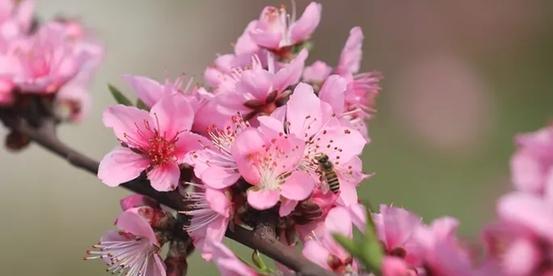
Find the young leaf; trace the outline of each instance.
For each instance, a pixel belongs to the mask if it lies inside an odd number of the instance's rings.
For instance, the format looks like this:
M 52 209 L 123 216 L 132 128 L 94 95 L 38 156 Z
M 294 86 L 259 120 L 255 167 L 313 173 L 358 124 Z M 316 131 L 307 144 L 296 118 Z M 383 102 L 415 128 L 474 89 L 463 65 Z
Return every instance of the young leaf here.
M 357 247 L 354 241 L 343 235 L 339 234 L 333 234 L 333 237 L 335 240 L 337 242 L 347 251 L 353 256 L 357 256 L 360 252 Z
M 257 250 L 254 250 L 252 253 L 251 257 L 252 261 L 256 266 L 258 268 L 262 271 L 266 270 L 267 268 L 267 266 L 261 257 L 261 256 Z
M 136 107 L 142 110 L 144 110 L 149 111 L 149 107 L 141 100 L 139 98 L 136 103 Z
M 110 84 L 108 84 L 108 88 L 116 102 L 127 106 L 133 106 L 132 102 L 118 89 L 114 86 Z

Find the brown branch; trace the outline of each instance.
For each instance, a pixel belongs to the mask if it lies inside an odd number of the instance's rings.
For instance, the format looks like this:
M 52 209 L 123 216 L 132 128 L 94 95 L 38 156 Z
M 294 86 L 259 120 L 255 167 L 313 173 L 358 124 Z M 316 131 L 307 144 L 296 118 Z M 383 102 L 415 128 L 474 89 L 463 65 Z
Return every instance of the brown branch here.
M 254 231 L 249 231 L 236 226 L 233 230 L 227 229 L 226 236 L 253 249 L 256 249 L 267 256 L 287 266 L 301 275 L 311 275 L 315 276 L 322 275 L 335 275 L 313 263 L 297 252 L 292 248 L 286 246 L 277 240 L 275 236 L 274 221 L 272 222 L 265 220 L 258 225 Z M 37 127 L 33 127 L 23 120 L 14 118 L 6 119 L 4 118 L 3 122 L 7 127 L 26 135 L 32 140 L 49 151 L 67 160 L 70 164 L 93 174 L 97 174 L 99 162 L 92 159 L 69 147 L 59 140 L 55 133 L 55 122 L 48 120 L 43 121 L 41 125 Z M 120 185 L 133 192 L 151 197 L 160 203 L 176 210 L 184 210 L 184 202 L 181 196 L 176 192 L 159 192 L 153 189 L 149 184 L 147 179 L 142 176 L 136 179 Z

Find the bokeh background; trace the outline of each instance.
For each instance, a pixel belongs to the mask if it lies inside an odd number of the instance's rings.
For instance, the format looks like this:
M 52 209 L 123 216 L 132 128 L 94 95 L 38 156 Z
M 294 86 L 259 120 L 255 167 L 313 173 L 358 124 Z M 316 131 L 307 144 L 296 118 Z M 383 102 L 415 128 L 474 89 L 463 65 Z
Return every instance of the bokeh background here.
M 314 37 L 315 49 L 310 55 L 335 64 L 350 27 L 361 25 L 366 35 L 363 70 L 380 70 L 385 76 L 376 119 L 369 124 L 373 142 L 365 149 L 365 170 L 376 175 L 361 187 L 361 197 L 375 204 L 389 203 L 411 209 L 428 221 L 438 216 L 449 215 L 459 218 L 462 223 L 460 231 L 467 239 L 477 241 L 479 228 L 494 216 L 494 200 L 509 188 L 509 159 L 513 149 L 512 137 L 517 133 L 537 129 L 553 119 L 553 1 L 468 1 L 323 1 L 323 19 Z M 160 79 L 173 78 L 185 73 L 200 79 L 204 67 L 212 62 L 217 53 L 230 52 L 232 43 L 251 19 L 256 18 L 265 4 L 281 5 L 274 1 L 240 1 L 128 0 L 108 1 L 86 0 L 38 0 L 39 17 L 50 18 L 58 15 L 77 16 L 94 29 L 107 48 L 107 54 L 92 88 L 94 108 L 83 124 L 63 127 L 60 134 L 67 143 L 98 159 L 115 145 L 114 136 L 101 125 L 101 111 L 113 102 L 106 88 L 108 82 L 128 90 L 119 77 L 125 73 L 142 74 Z M 81 261 L 85 251 L 108 228 L 119 211 L 118 200 L 126 191 L 104 187 L 93 175 L 72 168 L 64 161 L 32 145 L 27 151 L 15 154 L 0 149 L 0 265 L 3 275 L 103 275 L 104 267 L 97 262 Z M 214 275 L 216 270 L 194 255 L 190 262 L 190 275 Z M 308 2 L 297 1 L 300 12 Z

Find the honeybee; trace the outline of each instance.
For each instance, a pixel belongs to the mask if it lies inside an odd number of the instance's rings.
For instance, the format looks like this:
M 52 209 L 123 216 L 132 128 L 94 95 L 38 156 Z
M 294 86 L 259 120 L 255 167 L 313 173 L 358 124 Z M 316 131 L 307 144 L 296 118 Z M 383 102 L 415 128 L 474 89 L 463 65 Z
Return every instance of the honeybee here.
M 320 170 L 322 179 L 328 186 L 329 190 L 336 194 L 340 191 L 340 185 L 338 177 L 335 171 L 332 163 L 327 155 L 321 153 L 314 157 L 317 162 Z

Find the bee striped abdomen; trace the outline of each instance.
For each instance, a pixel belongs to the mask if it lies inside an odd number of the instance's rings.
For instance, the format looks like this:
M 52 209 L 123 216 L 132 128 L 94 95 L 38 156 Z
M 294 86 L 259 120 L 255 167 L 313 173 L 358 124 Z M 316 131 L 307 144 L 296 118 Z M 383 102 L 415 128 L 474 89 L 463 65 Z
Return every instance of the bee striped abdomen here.
M 331 191 L 334 193 L 338 193 L 340 189 L 340 184 L 337 175 L 334 171 L 335 170 L 329 170 L 331 171 L 327 171 L 324 173 L 324 177 L 326 182 L 329 187 L 330 191 Z
M 334 169 L 334 167 L 328 156 L 324 154 L 320 154 L 315 157 L 315 160 L 317 160 L 320 172 L 322 177 L 324 181 L 328 186 L 329 190 L 334 193 L 338 193 L 340 190 L 340 185 L 338 177 Z

